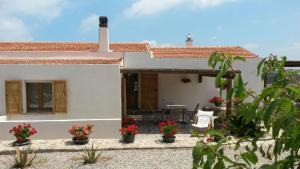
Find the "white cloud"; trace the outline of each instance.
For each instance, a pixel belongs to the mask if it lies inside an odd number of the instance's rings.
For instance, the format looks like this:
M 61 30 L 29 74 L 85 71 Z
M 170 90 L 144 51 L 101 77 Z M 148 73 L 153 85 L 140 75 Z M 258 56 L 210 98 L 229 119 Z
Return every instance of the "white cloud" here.
M 193 7 L 204 8 L 218 6 L 228 2 L 233 2 L 237 0 L 192 0 L 192 3 Z
M 98 15 L 94 14 L 92 14 L 90 15 L 84 19 L 81 23 L 80 28 L 81 33 L 88 33 L 95 30 L 98 30 L 96 29 L 99 22 L 98 19 Z
M 180 4 L 181 4 L 182 0 L 135 0 L 135 1 L 131 6 L 130 8 L 125 11 L 127 16 L 147 15 L 149 15 L 157 13 L 162 11 L 167 10 L 171 8 Z
M 1 25 L 0 30 L 0 40 L 10 41 L 27 40 L 33 40 L 31 32 L 33 31 L 32 25 L 40 25 L 46 22 L 49 22 L 59 16 L 64 8 L 67 7 L 69 0 L 0 0 L 0 21 Z M 30 25 L 25 23 L 25 20 L 30 21 Z
M 9 17 L 11 18 L 3 18 L 5 19 L 0 18 L 0 40 L 5 41 L 31 41 L 32 39 L 31 33 L 29 29 L 24 23 L 23 21 L 17 18 Z
M 238 0 L 134 0 L 134 1 L 129 8 L 124 11 L 125 15 L 130 17 L 135 16 L 143 16 L 156 14 L 163 11 L 168 10 L 174 7 L 180 6 L 180 7 L 201 8 L 205 8 L 218 6 L 228 2 L 233 2 Z

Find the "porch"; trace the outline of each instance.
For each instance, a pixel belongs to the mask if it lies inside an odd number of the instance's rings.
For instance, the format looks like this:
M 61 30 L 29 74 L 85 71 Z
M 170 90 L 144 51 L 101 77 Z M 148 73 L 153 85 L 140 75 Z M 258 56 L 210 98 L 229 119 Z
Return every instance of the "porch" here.
M 158 132 L 157 125 L 154 123 L 166 119 L 166 115 L 173 120 L 186 122 L 189 125 L 182 125 L 181 128 L 183 133 L 189 133 L 191 125 L 189 124 L 191 115 L 194 113 L 196 105 L 200 105 L 199 109 L 209 106 L 208 99 L 219 94 L 218 89 L 215 88 L 214 78 L 218 75 L 218 71 L 205 69 L 121 69 L 122 77 L 122 116 L 125 117 L 129 116 L 134 117 L 140 120 L 142 126 L 148 126 L 141 130 L 144 133 L 155 133 L 154 131 Z M 232 86 L 232 80 L 235 73 L 240 73 L 240 71 L 233 71 L 228 73 L 223 77 L 228 79 L 228 83 L 226 87 L 226 92 L 230 90 Z M 171 110 L 166 113 L 166 105 L 182 105 L 183 109 Z M 231 100 L 226 100 L 226 114 L 231 114 Z

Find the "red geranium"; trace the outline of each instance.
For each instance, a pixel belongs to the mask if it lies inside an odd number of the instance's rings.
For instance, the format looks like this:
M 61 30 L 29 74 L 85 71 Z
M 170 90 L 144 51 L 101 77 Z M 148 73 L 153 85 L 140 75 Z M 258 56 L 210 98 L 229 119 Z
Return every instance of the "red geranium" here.
M 73 137 L 80 138 L 87 138 L 92 132 L 93 125 L 90 125 L 88 124 L 84 126 L 73 125 L 69 130 L 69 133 L 73 135 L 75 136 Z
M 178 127 L 176 122 L 169 120 L 161 122 L 159 124 L 160 133 L 164 134 L 163 135 L 163 136 L 168 137 L 173 137 L 176 133 L 177 135 L 177 131 Z
M 119 130 L 121 134 L 121 135 L 125 136 L 123 135 L 134 135 L 138 134 L 138 127 L 135 125 L 130 125 L 126 127 L 123 127 L 120 129 Z
M 35 135 L 37 132 L 35 128 L 31 128 L 33 127 L 29 124 L 23 123 L 24 124 L 13 127 L 10 131 L 10 133 L 14 135 L 17 139 L 26 139 L 33 135 Z
M 224 100 L 220 97 L 216 96 L 212 97 L 214 98 L 209 99 L 209 102 L 212 103 L 218 103 L 216 104 L 220 103 L 219 104 L 223 103 Z
M 136 124 L 136 119 L 135 118 L 127 117 L 128 118 L 124 118 L 123 121 L 123 126 L 134 125 Z

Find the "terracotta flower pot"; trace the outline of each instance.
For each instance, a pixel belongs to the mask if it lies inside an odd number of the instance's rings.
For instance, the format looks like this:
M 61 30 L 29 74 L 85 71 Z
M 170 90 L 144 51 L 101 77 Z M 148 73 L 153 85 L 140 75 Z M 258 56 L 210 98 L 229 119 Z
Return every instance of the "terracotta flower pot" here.
M 123 137 L 123 142 L 126 143 L 133 143 L 135 138 L 135 135 L 129 134 L 131 135 L 125 135 L 121 136 Z
M 89 138 L 87 137 L 73 137 L 73 139 L 72 139 L 74 144 L 79 145 L 83 145 L 88 143 L 89 142 Z
M 171 143 L 175 142 L 175 140 L 176 136 L 169 137 L 165 136 L 162 136 L 163 140 L 163 142 L 167 143 Z
M 20 146 L 29 145 L 31 142 L 31 140 L 26 138 L 18 137 L 17 137 L 15 142 L 13 142 L 13 146 Z

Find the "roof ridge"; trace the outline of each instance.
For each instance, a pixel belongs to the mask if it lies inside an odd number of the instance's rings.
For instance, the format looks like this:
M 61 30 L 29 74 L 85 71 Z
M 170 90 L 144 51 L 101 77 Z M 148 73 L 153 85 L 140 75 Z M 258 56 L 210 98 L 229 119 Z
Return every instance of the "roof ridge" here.
M 246 48 L 241 46 L 236 46 L 244 50 L 257 57 L 259 57 L 259 55 L 252 52 Z
M 0 43 L 20 43 L 18 44 L 23 43 L 33 43 L 31 44 L 36 43 L 64 43 L 68 44 L 79 43 L 97 43 L 99 42 L 85 41 L 27 41 L 29 42 L 23 41 L 24 42 L 18 41 L 0 41 Z M 110 44 L 148 44 L 145 42 L 110 42 Z
M 170 46 L 168 47 L 150 47 L 151 49 L 156 48 L 162 49 L 165 48 L 182 48 L 186 49 L 201 48 L 231 48 L 238 47 L 242 48 L 244 47 L 236 46 L 194 46 L 190 47 L 180 46 Z

